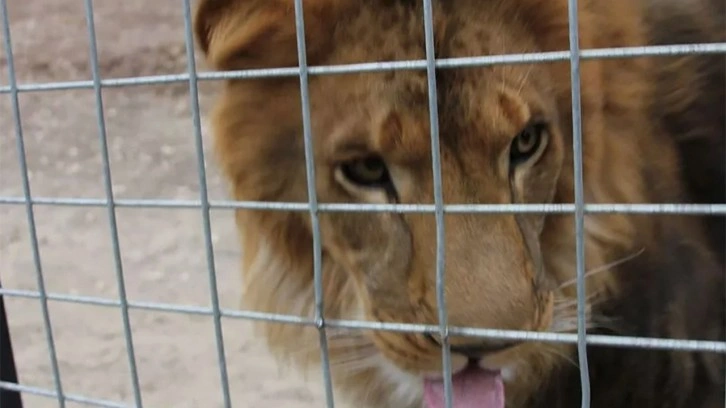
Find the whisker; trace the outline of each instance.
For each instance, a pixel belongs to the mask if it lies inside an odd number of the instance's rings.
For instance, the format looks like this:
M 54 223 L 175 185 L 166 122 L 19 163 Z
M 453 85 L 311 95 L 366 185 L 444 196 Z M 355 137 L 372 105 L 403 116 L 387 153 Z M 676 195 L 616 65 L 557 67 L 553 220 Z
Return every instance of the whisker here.
M 574 367 L 577 369 L 578 365 L 572 357 L 558 350 L 554 346 L 550 344 L 546 344 L 542 349 L 544 351 L 551 354 L 559 357 L 563 359 L 569 363 Z
M 352 338 L 365 339 L 364 332 L 360 330 L 344 329 L 339 330 L 330 330 L 326 332 L 328 338 L 332 340 L 336 340 L 342 338 Z
M 562 298 L 555 299 L 555 308 L 567 308 L 572 307 L 577 305 L 577 298 L 562 297 Z M 586 296 L 585 301 L 590 304 L 601 292 L 594 291 Z
M 585 273 L 585 279 L 587 279 L 598 273 L 608 270 L 616 266 L 620 265 L 633 259 L 642 254 L 645 250 L 645 248 L 641 248 L 640 250 L 635 253 L 622 258 L 618 260 L 612 262 L 593 269 Z M 559 286 L 559 289 L 563 289 L 576 283 L 578 278 L 575 278 L 570 280 L 566 281 Z
M 372 360 L 374 356 L 373 354 L 369 355 L 360 355 L 356 356 L 352 355 L 347 358 L 341 358 L 337 356 L 330 361 L 331 365 L 340 366 L 346 366 L 344 367 L 351 366 L 357 364 L 361 364 L 369 360 Z
M 331 366 L 337 369 L 341 369 L 351 374 L 374 368 L 377 360 L 372 357 L 374 356 L 369 356 L 354 360 L 343 361 L 333 360 L 330 361 Z
M 375 345 L 368 343 L 354 341 L 348 342 L 330 341 L 327 348 L 331 355 L 342 356 L 360 354 L 366 352 L 370 354 L 375 350 Z M 298 356 L 302 355 L 320 353 L 320 348 L 319 344 L 315 342 L 304 344 L 302 344 L 294 350 L 288 352 L 287 354 L 291 356 Z
M 577 306 L 574 301 L 570 308 L 559 308 L 555 310 L 555 315 L 553 319 L 552 331 L 561 333 L 572 332 L 577 329 Z M 601 329 L 617 331 L 614 318 L 603 315 L 593 313 L 594 304 L 587 304 L 586 313 L 587 318 L 586 327 L 588 330 Z

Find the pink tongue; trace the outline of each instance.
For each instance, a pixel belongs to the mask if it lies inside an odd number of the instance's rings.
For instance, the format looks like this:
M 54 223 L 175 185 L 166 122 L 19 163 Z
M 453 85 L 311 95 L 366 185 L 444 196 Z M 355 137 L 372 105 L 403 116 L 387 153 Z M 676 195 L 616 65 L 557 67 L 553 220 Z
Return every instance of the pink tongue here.
M 504 388 L 501 377 L 498 373 L 489 372 L 476 368 L 470 367 L 452 377 L 452 408 L 504 408 Z M 424 387 L 424 408 L 445 408 L 443 380 L 425 380 Z

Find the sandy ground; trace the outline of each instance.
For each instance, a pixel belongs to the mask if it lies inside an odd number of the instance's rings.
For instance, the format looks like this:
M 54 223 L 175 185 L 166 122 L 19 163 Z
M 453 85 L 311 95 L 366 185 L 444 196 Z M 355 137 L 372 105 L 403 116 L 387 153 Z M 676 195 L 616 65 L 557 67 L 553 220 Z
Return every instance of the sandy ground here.
M 188 88 L 184 84 L 105 89 L 103 93 L 114 190 L 118 198 L 199 199 L 199 190 Z M 123 269 L 130 300 L 205 306 L 210 302 L 201 213 L 197 210 L 174 210 L 120 208 L 117 213 Z M 32 192 L 37 197 L 104 198 L 104 188 L 93 90 L 21 93 L 20 103 Z M 131 310 L 131 321 L 144 407 L 222 407 L 222 393 L 211 317 Z M 133 398 L 121 316 L 118 308 L 50 301 L 50 310 L 64 392 L 132 404 Z M 96 0 L 95 13 L 103 78 L 182 73 L 186 69 L 181 1 Z M 34 208 L 46 287 L 51 293 L 118 298 L 111 238 L 106 208 L 41 206 Z M 83 0 L 7 0 L 19 83 L 84 80 L 91 79 Z M 315 380 L 303 382 L 272 362 L 243 320 L 224 319 L 224 337 L 234 407 L 323 407 L 322 392 Z M 5 297 L 22 384 L 52 389 L 53 381 L 40 306 L 36 299 Z M 0 205 L 0 272 L 5 289 L 38 290 L 24 206 Z M 211 217 L 221 306 L 234 309 L 239 301 L 238 252 L 231 211 L 214 210 Z M 1 95 L 0 106 L 0 196 L 21 197 L 22 191 L 9 96 Z M 210 198 L 227 199 L 211 156 L 207 157 Z M 40 408 L 59 406 L 56 400 L 25 394 L 26 407 Z M 213 83 L 202 85 L 202 112 L 208 110 Z M 4 51 L 0 60 L 0 84 L 7 85 L 7 62 Z M 209 138 L 205 130 L 205 144 L 209 151 Z

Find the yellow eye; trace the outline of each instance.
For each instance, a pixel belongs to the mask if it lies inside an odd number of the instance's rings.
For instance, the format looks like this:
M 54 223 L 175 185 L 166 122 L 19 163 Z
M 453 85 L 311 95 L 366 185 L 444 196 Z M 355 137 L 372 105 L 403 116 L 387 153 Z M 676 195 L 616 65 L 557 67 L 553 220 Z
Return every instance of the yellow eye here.
M 510 150 L 510 162 L 514 165 L 524 162 L 537 153 L 542 143 L 546 129 L 545 125 L 540 123 L 535 123 L 529 125 L 519 133 L 512 143 Z
M 384 161 L 378 157 L 373 156 L 361 159 L 356 159 L 345 162 L 341 165 L 342 174 L 352 183 L 365 187 L 384 187 L 390 183 L 388 171 Z

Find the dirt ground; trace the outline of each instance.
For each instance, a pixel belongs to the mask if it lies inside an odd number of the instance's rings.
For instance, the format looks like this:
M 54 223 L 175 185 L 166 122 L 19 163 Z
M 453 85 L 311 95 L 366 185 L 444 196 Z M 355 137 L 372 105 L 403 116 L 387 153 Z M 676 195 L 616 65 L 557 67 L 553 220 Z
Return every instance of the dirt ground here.
M 199 199 L 192 118 L 187 84 L 170 85 L 104 89 L 103 94 L 114 190 L 117 198 Z M 178 210 L 119 208 L 117 214 L 124 273 L 129 300 L 207 306 L 210 301 L 202 220 L 199 210 Z M 104 198 L 104 188 L 93 90 L 75 90 L 20 94 L 21 113 L 33 196 L 41 197 Z M 222 393 L 211 317 L 131 310 L 132 331 L 145 407 L 222 407 Z M 133 398 L 121 316 L 118 308 L 50 301 L 50 310 L 64 392 L 132 404 Z M 181 73 L 185 71 L 182 1 L 96 0 L 95 11 L 102 77 L 109 78 Z M 54 293 L 118 299 L 111 237 L 106 209 L 39 205 L 34 208 L 47 291 Z M 20 84 L 91 79 L 83 0 L 7 0 L 18 80 Z M 322 390 L 315 378 L 304 382 L 271 360 L 244 321 L 224 318 L 224 338 L 234 407 L 323 407 Z M 53 382 L 39 301 L 32 299 L 5 297 L 21 382 L 25 385 L 53 389 Z M 24 206 L 0 204 L 0 272 L 5 289 L 38 290 Z M 231 211 L 215 210 L 211 217 L 221 305 L 233 309 L 239 302 L 238 250 Z M 0 97 L 0 197 L 22 197 L 22 189 L 9 94 Z M 212 160 L 207 154 L 210 198 L 228 198 Z M 26 407 L 41 408 L 58 406 L 57 400 L 25 394 Z M 214 84 L 204 83 L 201 88 L 202 112 L 208 110 Z M 8 85 L 5 51 L 0 58 L 0 85 Z M 205 144 L 209 152 L 209 137 L 205 130 Z M 68 402 L 69 408 L 83 405 Z

